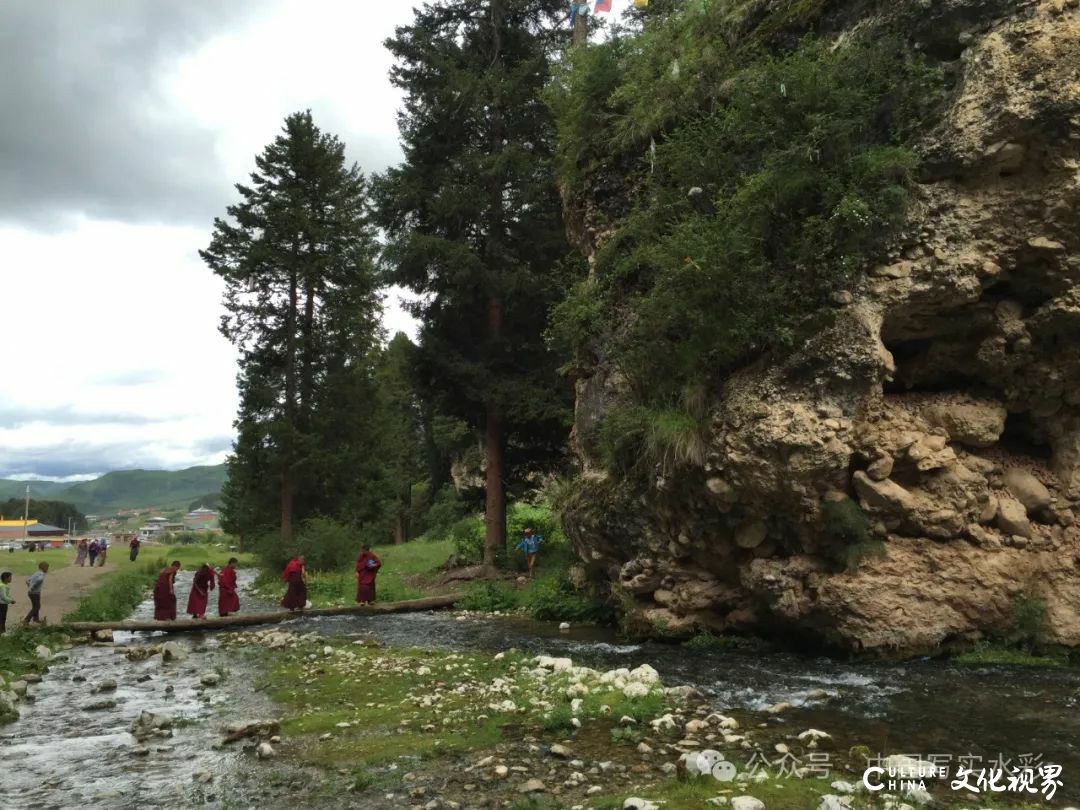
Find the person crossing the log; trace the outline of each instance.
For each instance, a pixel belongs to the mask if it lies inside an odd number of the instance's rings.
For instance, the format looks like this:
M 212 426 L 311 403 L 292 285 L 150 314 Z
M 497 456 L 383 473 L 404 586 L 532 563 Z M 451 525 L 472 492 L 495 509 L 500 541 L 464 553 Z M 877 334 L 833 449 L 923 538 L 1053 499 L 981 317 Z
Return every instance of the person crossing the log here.
M 153 591 L 153 596 L 155 611 L 153 617 L 157 620 L 169 621 L 177 619 L 177 602 L 175 592 L 175 582 L 176 574 L 182 567 L 180 561 L 175 560 L 158 574 Z
M 523 534 L 522 540 L 517 544 L 516 549 L 522 551 L 526 557 L 529 578 L 533 577 L 534 568 L 539 548 L 544 539 L 543 535 L 534 535 L 532 528 L 525 528 Z
M 220 617 L 226 617 L 231 613 L 239 612 L 240 606 L 237 590 L 237 579 L 236 566 L 238 562 L 237 558 L 231 557 L 225 567 L 221 568 L 217 575 L 219 596 L 218 601 L 218 608 Z
M 361 547 L 361 552 L 356 564 L 357 592 L 356 601 L 361 604 L 374 604 L 376 597 L 376 577 L 382 564 L 378 556 L 371 552 L 369 544 L 365 543 Z
M 214 590 L 216 577 L 214 571 L 209 564 L 203 563 L 194 575 L 185 613 L 191 614 L 192 619 L 204 619 L 207 610 L 210 591 Z
M 288 583 L 288 589 L 280 605 L 291 611 L 299 611 L 304 609 L 307 604 L 306 571 L 304 565 L 304 557 L 300 555 L 290 560 L 283 572 L 282 579 Z
M 129 542 L 129 547 L 130 551 L 129 556 L 131 562 L 135 562 L 139 552 L 141 544 L 136 534 Z

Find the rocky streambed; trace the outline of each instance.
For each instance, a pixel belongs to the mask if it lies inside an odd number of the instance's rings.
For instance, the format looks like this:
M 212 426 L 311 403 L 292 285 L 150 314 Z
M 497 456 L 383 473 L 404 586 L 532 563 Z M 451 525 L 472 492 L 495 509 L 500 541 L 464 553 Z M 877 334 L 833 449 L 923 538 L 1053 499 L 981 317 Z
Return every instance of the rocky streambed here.
M 999 761 L 1060 764 L 1060 783 L 1051 803 L 1036 794 L 1025 798 L 1043 807 L 1080 802 L 1080 671 L 960 666 L 920 660 L 901 665 L 852 664 L 775 652 L 720 650 L 696 653 L 666 644 L 625 644 L 606 631 L 507 618 L 444 614 L 300 619 L 266 630 L 176 638 L 143 635 L 62 651 L 40 682 L 27 685 L 19 722 L 0 727 L 0 763 L 7 806 L 28 808 L 105 807 L 263 806 L 286 802 L 296 807 L 622 807 L 628 800 L 669 802 L 664 807 L 732 806 L 777 808 L 830 807 L 883 806 L 847 789 L 857 787 L 869 755 L 957 765 Z M 699 753 L 716 750 L 734 771 L 729 781 L 694 773 Z M 925 794 L 896 790 L 893 807 L 916 806 Z M 958 798 L 942 783 L 926 783 L 936 802 Z M 998 806 L 1014 796 L 996 795 L 967 806 Z

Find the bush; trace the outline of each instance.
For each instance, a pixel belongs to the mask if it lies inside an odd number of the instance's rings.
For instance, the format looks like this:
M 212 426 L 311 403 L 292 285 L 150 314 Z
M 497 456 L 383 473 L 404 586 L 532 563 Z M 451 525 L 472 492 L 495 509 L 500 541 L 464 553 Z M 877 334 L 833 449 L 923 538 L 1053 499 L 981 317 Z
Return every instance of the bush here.
M 568 621 L 599 621 L 607 618 L 608 612 L 605 607 L 584 594 L 578 592 L 561 572 L 537 579 L 525 596 L 524 605 L 527 611 L 535 618 L 543 620 Z
M 471 584 L 466 591 L 462 599 L 457 603 L 458 607 L 468 610 L 486 612 L 503 612 L 512 610 L 518 606 L 518 596 L 516 590 L 511 586 L 505 583 L 485 581 Z
M 357 531 L 336 521 L 324 518 L 313 518 L 302 523 L 289 544 L 283 543 L 279 534 L 274 531 L 255 539 L 254 550 L 264 565 L 274 570 L 281 570 L 289 560 L 299 555 L 304 555 L 306 568 L 310 571 L 331 571 L 353 566 L 362 540 Z
M 605 343 L 605 355 L 626 377 L 634 402 L 664 411 L 687 385 L 715 388 L 728 374 L 767 352 L 790 352 L 831 320 L 830 294 L 851 286 L 904 218 L 916 157 L 910 143 L 935 113 L 942 94 L 941 72 L 928 68 L 901 38 L 848 39 L 842 47 L 808 38 L 787 53 L 771 54 L 761 46 L 777 32 L 759 30 L 755 47 L 735 39 L 731 3 L 686 4 L 639 35 L 592 47 L 568 59 L 547 97 L 558 122 L 558 176 L 571 200 L 600 196 L 618 229 L 597 251 L 592 276 L 572 291 L 552 317 L 551 342 L 573 356 L 573 366 L 587 366 L 596 342 Z M 781 27 L 806 25 L 815 15 L 806 9 L 783 15 Z M 675 418 L 666 425 L 686 437 L 685 425 Z
M 1038 596 L 1030 593 L 1026 593 L 1017 597 L 1014 603 L 1012 613 L 1012 633 L 1015 639 L 1021 646 L 1029 651 L 1040 650 L 1045 643 L 1046 635 L 1046 608 L 1045 601 Z
M 861 559 L 870 556 L 884 556 L 885 550 L 883 542 L 871 535 L 869 519 L 858 503 L 848 497 L 838 501 L 827 501 L 822 506 L 822 535 L 832 542 L 829 557 L 851 571 L 856 570 Z
M 472 516 L 459 519 L 450 529 L 450 538 L 453 542 L 455 553 L 471 563 L 479 563 L 483 557 L 485 534 L 485 525 L 482 516 Z

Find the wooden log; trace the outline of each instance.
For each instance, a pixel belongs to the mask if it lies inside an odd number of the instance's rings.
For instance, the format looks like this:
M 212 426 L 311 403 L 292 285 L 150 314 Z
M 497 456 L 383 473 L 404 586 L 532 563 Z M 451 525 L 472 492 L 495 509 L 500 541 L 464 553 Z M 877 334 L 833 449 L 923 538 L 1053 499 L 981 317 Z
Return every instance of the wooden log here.
M 278 623 L 289 619 L 316 616 L 355 615 L 377 615 L 435 610 L 452 607 L 463 595 L 456 593 L 405 601 L 325 608 L 314 608 L 297 612 L 287 611 L 236 615 L 198 620 L 187 619 L 170 621 L 142 620 L 127 620 L 111 622 L 72 622 L 55 625 L 63 629 L 78 632 L 91 632 L 105 630 L 137 632 L 194 632 Z

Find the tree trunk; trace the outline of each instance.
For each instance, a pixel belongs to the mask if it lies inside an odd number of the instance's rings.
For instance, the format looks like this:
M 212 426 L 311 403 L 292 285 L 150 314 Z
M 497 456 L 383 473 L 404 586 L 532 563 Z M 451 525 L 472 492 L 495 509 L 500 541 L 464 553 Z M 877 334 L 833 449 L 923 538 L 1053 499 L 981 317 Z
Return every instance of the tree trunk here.
M 294 470 L 295 458 L 294 439 L 293 435 L 296 427 L 296 354 L 297 350 L 296 329 L 298 302 L 298 279 L 297 274 L 294 269 L 289 276 L 288 306 L 285 325 L 286 336 L 285 391 L 284 414 L 284 437 L 282 450 L 281 497 L 281 537 L 284 544 L 291 542 L 293 535 L 293 511 L 295 491 Z
M 504 430 L 501 413 L 497 404 L 492 401 L 487 404 L 485 443 L 486 472 L 485 487 L 485 538 L 483 564 L 493 568 L 497 550 L 505 549 L 506 541 L 506 511 L 503 481 L 503 454 Z

